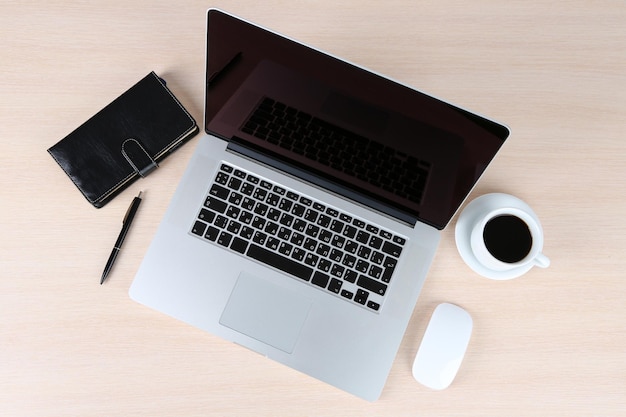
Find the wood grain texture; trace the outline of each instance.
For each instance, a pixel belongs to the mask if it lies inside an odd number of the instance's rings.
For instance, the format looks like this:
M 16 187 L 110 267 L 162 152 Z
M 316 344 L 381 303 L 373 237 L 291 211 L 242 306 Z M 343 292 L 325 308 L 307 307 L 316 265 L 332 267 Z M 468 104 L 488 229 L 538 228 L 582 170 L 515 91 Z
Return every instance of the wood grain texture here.
M 0 345 L 0 415 L 7 416 L 418 416 L 623 416 L 626 412 L 626 291 L 625 278 L 626 219 L 626 4 L 621 1 L 397 1 L 292 2 L 276 1 L 111 1 L 99 3 L 61 1 L 0 3 Z M 511 281 L 498 282 L 479 277 L 462 262 L 454 243 L 455 217 L 447 229 L 382 396 L 377 403 L 367 403 L 267 359 L 134 303 L 127 295 L 128 288 L 196 144 L 194 139 L 148 177 L 138 182 L 100 211 L 90 207 L 45 150 L 151 70 L 161 75 L 198 122 L 202 123 L 203 97 L 205 10 L 213 5 L 507 124 L 514 132 L 469 199 L 488 192 L 509 192 L 528 202 L 540 216 L 546 235 L 545 251 L 553 265 Z M 411 364 L 432 309 L 444 300 L 461 305 L 473 315 L 475 328 L 467 355 L 454 384 L 443 392 L 432 392 L 412 380 Z M 98 280 L 131 198 L 143 189 L 146 197 L 108 282 L 101 287 Z

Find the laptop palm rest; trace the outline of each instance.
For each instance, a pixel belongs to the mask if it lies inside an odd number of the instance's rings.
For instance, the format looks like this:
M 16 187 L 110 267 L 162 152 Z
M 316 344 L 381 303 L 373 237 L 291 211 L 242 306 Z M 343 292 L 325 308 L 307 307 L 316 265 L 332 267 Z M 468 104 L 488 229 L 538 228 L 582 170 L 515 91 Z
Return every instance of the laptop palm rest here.
M 292 353 L 303 325 L 308 315 L 312 302 L 307 297 L 248 273 L 242 271 L 233 289 L 219 322 L 223 325 L 245 335 L 288 353 Z

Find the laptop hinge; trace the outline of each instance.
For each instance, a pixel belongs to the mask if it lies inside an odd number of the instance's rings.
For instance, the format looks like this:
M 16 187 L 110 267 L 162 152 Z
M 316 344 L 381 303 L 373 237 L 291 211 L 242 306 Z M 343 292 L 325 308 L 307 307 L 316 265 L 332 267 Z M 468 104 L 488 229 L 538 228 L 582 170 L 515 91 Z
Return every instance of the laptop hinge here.
M 324 173 L 315 173 L 297 166 L 295 162 L 285 160 L 280 155 L 272 153 L 265 149 L 257 148 L 248 142 L 244 143 L 243 139 L 234 136 L 229 142 L 227 148 L 228 150 L 246 157 L 278 170 L 286 174 L 305 181 L 341 197 L 374 210 L 382 214 L 413 227 L 417 222 L 417 217 L 383 202 L 377 200 L 349 187 L 330 180 L 324 177 Z

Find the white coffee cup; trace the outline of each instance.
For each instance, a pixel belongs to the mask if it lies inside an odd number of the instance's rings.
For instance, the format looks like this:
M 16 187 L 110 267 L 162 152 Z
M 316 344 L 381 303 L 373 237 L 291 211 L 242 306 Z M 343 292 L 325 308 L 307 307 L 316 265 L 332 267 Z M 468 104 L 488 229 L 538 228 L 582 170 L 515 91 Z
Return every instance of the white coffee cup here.
M 516 207 L 499 207 L 488 212 L 478 219 L 471 230 L 470 241 L 470 247 L 477 261 L 487 268 L 493 271 L 506 271 L 531 265 L 547 268 L 550 264 L 550 260 L 542 252 L 544 241 L 543 230 L 535 214 Z

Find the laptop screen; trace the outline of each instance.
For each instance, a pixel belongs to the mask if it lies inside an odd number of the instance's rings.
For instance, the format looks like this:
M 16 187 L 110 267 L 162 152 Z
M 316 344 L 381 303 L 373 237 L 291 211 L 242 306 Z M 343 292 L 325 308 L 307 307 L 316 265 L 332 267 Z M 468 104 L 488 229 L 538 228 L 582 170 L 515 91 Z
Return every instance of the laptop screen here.
M 319 184 L 403 219 L 419 220 L 440 229 L 444 228 L 510 133 L 506 127 L 309 47 L 216 10 L 208 12 L 205 131 L 279 162 L 297 172 L 307 173 L 306 179 L 317 179 Z

